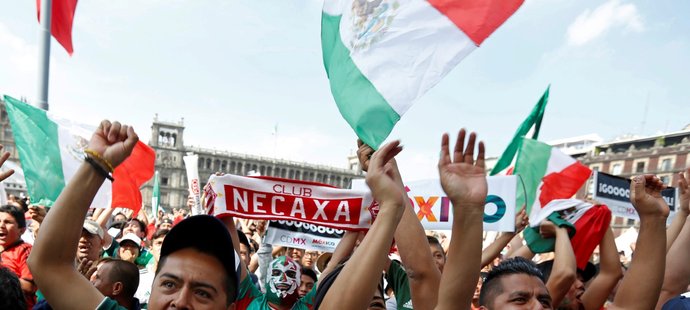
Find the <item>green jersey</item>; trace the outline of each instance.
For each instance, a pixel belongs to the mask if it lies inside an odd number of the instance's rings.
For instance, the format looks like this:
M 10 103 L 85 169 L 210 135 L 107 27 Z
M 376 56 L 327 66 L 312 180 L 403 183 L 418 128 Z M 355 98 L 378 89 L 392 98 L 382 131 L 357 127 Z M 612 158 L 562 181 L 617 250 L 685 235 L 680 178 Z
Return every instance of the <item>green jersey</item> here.
M 236 304 L 236 309 L 241 310 L 247 309 L 248 310 L 269 310 L 273 309 L 269 305 L 265 294 L 262 293 L 252 282 L 248 275 L 240 284 L 238 296 L 238 300 Z M 310 310 L 313 306 L 316 289 L 316 284 L 309 293 L 295 303 L 292 308 L 294 310 Z
M 413 309 L 410 290 L 408 277 L 406 272 L 403 266 L 396 260 L 392 260 L 389 267 L 388 271 L 386 273 L 386 280 L 392 288 L 394 292 L 398 310 Z

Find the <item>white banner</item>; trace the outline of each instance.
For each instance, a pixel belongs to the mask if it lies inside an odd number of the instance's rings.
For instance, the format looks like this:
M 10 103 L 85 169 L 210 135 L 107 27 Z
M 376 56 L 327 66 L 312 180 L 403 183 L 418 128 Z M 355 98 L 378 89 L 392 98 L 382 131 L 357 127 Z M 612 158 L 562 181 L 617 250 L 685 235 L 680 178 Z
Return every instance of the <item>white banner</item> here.
M 280 220 L 278 221 L 270 221 L 269 226 L 266 233 L 265 242 L 275 246 L 281 246 L 297 248 L 308 250 L 327 252 L 334 252 L 343 235 L 344 231 L 337 229 L 312 224 L 293 221 L 286 221 Z
M 452 206 L 445 194 L 438 179 L 423 180 L 407 182 L 408 196 L 412 202 L 413 208 L 425 229 L 430 230 L 451 230 L 453 218 Z M 516 198 L 517 176 L 491 176 L 487 177 L 488 193 L 485 207 L 484 226 L 484 231 L 515 231 Z M 353 180 L 353 188 L 368 188 L 363 180 Z
M 198 167 L 198 155 L 188 155 L 183 157 L 183 160 L 185 164 L 186 171 L 189 187 L 188 187 L 190 195 L 193 197 L 194 203 L 191 211 L 192 215 L 206 214 L 201 207 L 200 196 L 200 189 Z

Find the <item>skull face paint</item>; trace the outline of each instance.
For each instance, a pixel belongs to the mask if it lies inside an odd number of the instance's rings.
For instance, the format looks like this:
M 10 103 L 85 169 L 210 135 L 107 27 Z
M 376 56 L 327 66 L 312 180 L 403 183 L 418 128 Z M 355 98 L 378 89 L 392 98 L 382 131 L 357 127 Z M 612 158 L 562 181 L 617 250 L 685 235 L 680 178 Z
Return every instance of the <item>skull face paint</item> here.
M 280 256 L 271 262 L 267 279 L 267 283 L 268 289 L 266 293 L 268 301 L 272 303 L 284 305 L 292 305 L 299 297 L 298 287 L 300 286 L 301 268 L 294 260 L 285 256 Z

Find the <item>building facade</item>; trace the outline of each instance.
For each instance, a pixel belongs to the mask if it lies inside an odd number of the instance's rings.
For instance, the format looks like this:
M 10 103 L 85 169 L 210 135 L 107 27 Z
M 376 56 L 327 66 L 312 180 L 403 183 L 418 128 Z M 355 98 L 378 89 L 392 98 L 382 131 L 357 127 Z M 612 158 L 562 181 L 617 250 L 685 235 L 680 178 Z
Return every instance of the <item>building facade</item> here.
M 363 178 L 363 174 L 359 166 L 356 156 L 348 156 L 348 169 L 325 166 L 287 160 L 225 151 L 184 145 L 184 124 L 183 120 L 176 122 L 159 121 L 156 115 L 152 124 L 149 144 L 156 152 L 156 159 L 155 168 L 159 173 L 160 203 L 163 208 L 177 208 L 186 207 L 188 192 L 187 176 L 183 157 L 188 154 L 196 154 L 198 158 L 198 167 L 201 186 L 205 185 L 210 175 L 216 172 L 221 172 L 238 175 L 259 174 L 263 176 L 269 176 L 323 183 L 332 185 L 341 188 L 350 188 L 353 179 Z M 152 180 L 142 187 L 142 196 L 145 208 L 150 209 L 153 184 Z

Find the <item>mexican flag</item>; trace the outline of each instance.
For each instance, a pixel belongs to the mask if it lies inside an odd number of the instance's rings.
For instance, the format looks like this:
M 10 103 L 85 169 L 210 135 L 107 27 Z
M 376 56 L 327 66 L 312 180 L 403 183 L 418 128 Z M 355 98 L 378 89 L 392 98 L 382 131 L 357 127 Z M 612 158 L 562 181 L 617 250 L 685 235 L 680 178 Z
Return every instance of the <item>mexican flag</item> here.
M 341 114 L 365 143 L 376 148 L 384 141 L 400 118 L 418 98 L 435 85 L 466 56 L 474 50 L 521 6 L 524 0 L 325 0 L 322 17 L 322 38 L 323 60 L 330 83 L 331 91 Z
M 560 150 L 549 145 L 535 140 L 523 138 L 513 174 L 520 175 L 524 184 L 524 191 L 518 190 L 518 205 L 525 203 L 530 219 L 530 226 L 539 226 L 538 217 L 541 209 L 554 199 L 562 199 L 571 198 L 582 186 L 591 175 L 591 170 Z
M 50 30 L 53 37 L 63 46 L 70 56 L 73 54 L 72 35 L 72 26 L 77 4 L 77 0 L 52 0 L 51 7 L 52 12 L 51 17 L 51 28 Z M 41 18 L 41 0 L 36 0 L 37 10 L 37 14 L 39 22 Z
M 159 200 L 160 195 L 159 178 L 159 174 L 156 170 L 154 178 L 154 182 L 152 196 L 152 209 L 153 217 L 157 222 L 158 218 Z
M 43 110 L 8 96 L 4 96 L 5 103 L 20 161 L 24 173 L 29 194 L 32 203 L 51 207 L 57 198 L 84 160 L 84 151 L 95 129 L 65 119 L 61 119 Z M 142 199 L 139 187 L 150 179 L 154 172 L 155 151 L 142 142 L 138 142 L 130 156 L 113 171 L 114 183 L 106 180 L 93 201 L 92 206 L 103 208 L 108 206 L 128 208 L 137 211 L 141 208 Z

